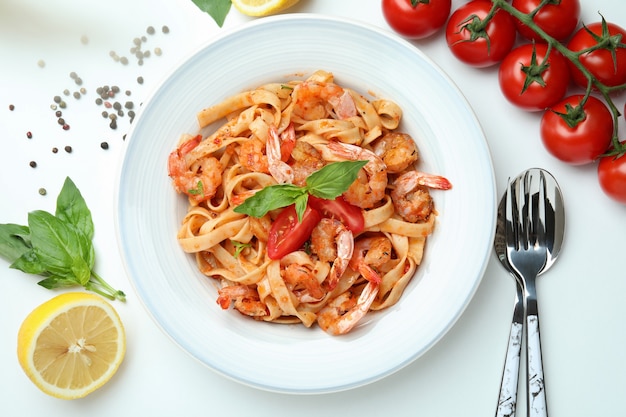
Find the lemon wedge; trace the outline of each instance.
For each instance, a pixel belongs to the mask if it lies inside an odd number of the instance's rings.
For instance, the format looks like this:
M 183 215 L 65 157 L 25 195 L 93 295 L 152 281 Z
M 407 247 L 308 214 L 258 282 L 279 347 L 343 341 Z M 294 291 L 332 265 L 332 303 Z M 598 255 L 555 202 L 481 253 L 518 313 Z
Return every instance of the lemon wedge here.
M 125 333 L 122 323 L 116 311 L 103 297 L 93 294 L 81 292 L 68 292 L 55 297 L 35 308 L 26 318 L 19 329 L 17 350 L 19 363 L 28 377 L 45 393 L 58 398 L 67 399 L 81 398 L 96 390 L 108 381 L 117 370 L 123 360 L 126 348 Z
M 259 17 L 266 16 L 280 12 L 296 4 L 300 0 L 232 0 L 232 4 L 236 7 L 235 8 L 245 15 Z

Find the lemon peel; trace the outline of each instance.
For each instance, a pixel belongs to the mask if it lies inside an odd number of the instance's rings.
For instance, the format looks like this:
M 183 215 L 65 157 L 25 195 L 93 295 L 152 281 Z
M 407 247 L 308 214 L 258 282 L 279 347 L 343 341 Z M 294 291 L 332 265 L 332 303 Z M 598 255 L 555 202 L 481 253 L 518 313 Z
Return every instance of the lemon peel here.
M 122 363 L 126 349 L 125 331 L 119 316 L 111 304 L 99 295 L 82 292 L 68 292 L 55 297 L 35 308 L 24 320 L 18 332 L 17 354 L 19 363 L 26 374 L 37 387 L 47 394 L 62 399 L 72 399 L 81 398 L 96 390 L 109 381 Z
M 278 13 L 287 9 L 298 3 L 299 0 L 232 0 L 232 3 L 238 11 L 248 16 L 261 17 Z

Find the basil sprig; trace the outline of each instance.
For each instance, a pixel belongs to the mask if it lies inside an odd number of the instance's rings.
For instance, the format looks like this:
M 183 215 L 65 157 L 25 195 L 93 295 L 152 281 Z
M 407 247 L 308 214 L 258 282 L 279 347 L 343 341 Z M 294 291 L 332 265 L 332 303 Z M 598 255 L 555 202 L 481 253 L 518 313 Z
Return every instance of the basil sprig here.
M 290 184 L 279 184 L 266 187 L 257 192 L 234 209 L 235 212 L 255 217 L 262 217 L 269 211 L 295 204 L 299 221 L 301 221 L 308 201 L 309 194 L 324 199 L 333 199 L 345 192 L 356 179 L 359 171 L 369 161 L 344 161 L 331 163 L 307 177 L 305 186 L 301 187 Z
M 111 299 L 125 300 L 125 293 L 114 289 L 94 272 L 95 252 L 92 241 L 94 233 L 94 227 L 90 211 L 84 199 L 72 180 L 68 176 L 58 196 L 55 214 L 40 210 L 33 211 L 28 214 L 28 226 L 13 224 L 0 224 L 0 256 L 11 263 L 10 267 L 26 273 L 45 276 L 38 284 L 48 289 L 80 286 Z

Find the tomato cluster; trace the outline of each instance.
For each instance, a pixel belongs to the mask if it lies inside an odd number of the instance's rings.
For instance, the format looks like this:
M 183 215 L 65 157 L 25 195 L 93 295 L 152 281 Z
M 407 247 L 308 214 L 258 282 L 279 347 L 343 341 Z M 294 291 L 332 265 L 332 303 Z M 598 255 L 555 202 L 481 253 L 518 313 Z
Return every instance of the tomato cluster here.
M 399 33 L 410 38 L 423 38 L 443 29 L 448 47 L 454 56 L 467 65 L 480 68 L 498 65 L 499 84 L 504 97 L 513 104 L 526 111 L 543 112 L 540 127 L 540 135 L 545 148 L 555 157 L 568 164 L 581 165 L 598 161 L 598 180 L 605 193 L 616 201 L 626 204 L 626 155 L 626 141 L 619 142 L 617 124 L 619 113 L 612 100 L 615 95 L 626 89 L 626 30 L 605 20 L 585 25 L 580 24 L 581 0 L 470 0 L 452 12 L 449 0 L 382 0 L 383 14 L 390 26 Z M 572 86 L 581 88 L 580 94 L 567 94 Z

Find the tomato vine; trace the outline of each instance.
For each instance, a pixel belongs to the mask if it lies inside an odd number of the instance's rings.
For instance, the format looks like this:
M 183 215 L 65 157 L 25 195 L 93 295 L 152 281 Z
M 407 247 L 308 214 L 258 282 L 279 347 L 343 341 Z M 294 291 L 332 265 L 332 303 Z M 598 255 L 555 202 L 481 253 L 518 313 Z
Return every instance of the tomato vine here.
M 613 118 L 613 126 L 612 147 L 602 156 L 611 156 L 622 157 L 626 152 L 626 145 L 619 140 L 618 121 L 621 114 L 611 97 L 611 93 L 626 89 L 626 83 L 614 86 L 610 86 L 603 83 L 594 76 L 589 69 L 582 64 L 580 58 L 583 54 L 587 54 L 602 49 L 626 48 L 626 44 L 622 42 L 621 35 L 613 36 L 604 31 L 601 37 L 596 38 L 597 43 L 590 47 L 574 52 L 569 49 L 565 45 L 548 34 L 534 22 L 533 16 L 553 0 L 543 0 L 533 12 L 526 14 L 515 8 L 505 0 L 492 0 L 494 10 L 501 9 L 520 21 L 533 31 L 551 47 L 558 51 L 567 59 L 584 75 L 588 82 L 582 101 L 574 111 L 579 113 L 594 89 L 600 93 L 608 106 Z M 601 14 L 603 28 L 608 24 Z

